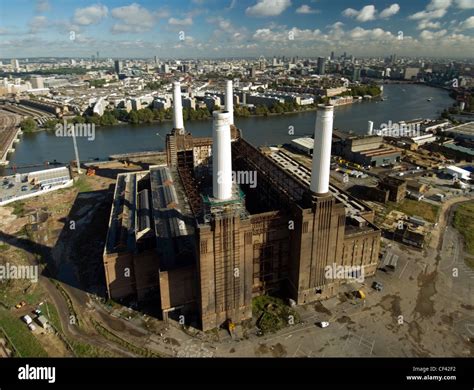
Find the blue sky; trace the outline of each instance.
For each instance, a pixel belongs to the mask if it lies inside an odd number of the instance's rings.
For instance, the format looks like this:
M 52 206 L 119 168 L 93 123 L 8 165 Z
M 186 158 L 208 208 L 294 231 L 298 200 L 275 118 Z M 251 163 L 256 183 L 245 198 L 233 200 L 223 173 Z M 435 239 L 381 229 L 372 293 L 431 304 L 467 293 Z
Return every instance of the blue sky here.
M 151 57 L 155 55 L 161 58 L 295 55 L 306 56 L 327 55 L 333 50 L 339 53 L 345 51 L 358 56 L 385 55 L 395 52 L 399 55 L 442 56 L 464 57 L 474 52 L 474 0 L 401 0 L 395 1 L 375 0 L 190 0 L 135 1 L 115 0 L 89 1 L 55 0 L 0 0 L 0 57 L 67 56 L 89 56 L 100 50 L 101 57 Z

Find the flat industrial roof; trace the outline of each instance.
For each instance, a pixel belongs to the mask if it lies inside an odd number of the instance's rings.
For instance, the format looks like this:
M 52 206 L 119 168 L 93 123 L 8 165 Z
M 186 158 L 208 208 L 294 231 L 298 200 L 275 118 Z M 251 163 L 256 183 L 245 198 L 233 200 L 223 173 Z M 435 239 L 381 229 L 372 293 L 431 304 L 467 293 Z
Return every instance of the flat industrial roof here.
M 464 124 L 463 124 L 444 130 L 444 132 L 449 133 L 466 135 L 473 136 L 474 138 L 474 122 L 469 122 Z
M 301 181 L 309 186 L 311 178 L 311 170 L 295 160 L 282 151 L 273 152 L 268 156 L 282 168 L 290 173 Z M 343 204 L 346 209 L 346 215 L 357 215 L 370 209 L 358 201 L 350 195 L 330 184 L 329 187 L 330 192 L 337 200 Z
M 314 147 L 314 139 L 309 137 L 301 137 L 303 138 L 298 138 L 291 141 L 291 142 L 304 147 L 308 149 L 313 149 Z
M 474 156 L 474 150 L 471 148 L 464 147 L 459 145 L 451 144 L 444 144 L 444 147 L 450 149 L 468 154 Z

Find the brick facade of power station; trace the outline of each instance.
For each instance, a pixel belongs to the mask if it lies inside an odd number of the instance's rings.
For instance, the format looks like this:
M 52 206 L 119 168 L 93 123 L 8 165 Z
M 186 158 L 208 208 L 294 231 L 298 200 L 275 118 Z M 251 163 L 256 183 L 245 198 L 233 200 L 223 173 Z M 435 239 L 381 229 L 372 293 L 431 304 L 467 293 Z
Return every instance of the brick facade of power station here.
M 237 171 L 256 171 L 258 186 L 243 184 L 235 191 L 239 195 L 230 201 L 219 202 L 206 195 L 211 170 L 212 138 L 194 138 L 190 133 L 174 130 L 166 138 L 167 167 L 150 167 L 150 172 L 119 174 L 104 257 L 109 296 L 114 299 L 129 298 L 140 300 L 159 297 L 162 318 L 185 318 L 186 322 L 207 330 L 220 326 L 227 320 L 238 322 L 252 318 L 252 299 L 257 296 L 276 293 L 292 299 L 299 305 L 335 296 L 341 283 L 348 281 L 326 278 L 325 271 L 327 266 L 363 266 L 365 277 L 374 275 L 378 262 L 381 231 L 372 224 L 373 212 L 359 204 L 344 192 L 321 194 L 312 193 L 299 172 L 295 174 L 281 167 L 278 162 L 240 137 L 240 132 L 232 125 L 232 170 Z M 148 187 L 152 205 L 147 218 L 143 219 L 147 212 L 137 202 L 137 189 Z M 360 208 L 358 216 L 347 217 L 345 205 L 340 198 Z M 142 219 L 137 222 L 132 215 L 140 213 Z M 158 184 L 155 180 L 160 174 L 163 178 Z M 137 231 L 142 232 L 136 241 Z

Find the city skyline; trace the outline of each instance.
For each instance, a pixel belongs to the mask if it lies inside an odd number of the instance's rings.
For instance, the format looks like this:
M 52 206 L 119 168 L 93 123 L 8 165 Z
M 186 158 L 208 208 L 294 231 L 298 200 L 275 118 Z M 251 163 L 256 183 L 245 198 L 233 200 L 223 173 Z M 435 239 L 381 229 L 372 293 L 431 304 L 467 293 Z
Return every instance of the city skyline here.
M 346 52 L 359 56 L 378 56 L 393 52 L 401 56 L 454 57 L 466 57 L 474 43 L 474 0 L 390 1 L 343 1 L 333 2 L 322 0 L 244 0 L 240 1 L 196 0 L 184 1 L 177 5 L 168 0 L 159 2 L 145 1 L 123 1 L 83 2 L 79 5 L 71 1 L 40 0 L 36 1 L 19 1 L 2 7 L 0 19 L 0 54 L 1 58 L 20 57 L 89 57 L 99 52 L 101 58 L 113 57 L 148 58 L 155 56 L 164 58 L 201 57 L 215 58 L 232 57 L 252 57 L 280 55 L 293 56 L 308 56 L 327 55 L 332 51 L 339 53 Z

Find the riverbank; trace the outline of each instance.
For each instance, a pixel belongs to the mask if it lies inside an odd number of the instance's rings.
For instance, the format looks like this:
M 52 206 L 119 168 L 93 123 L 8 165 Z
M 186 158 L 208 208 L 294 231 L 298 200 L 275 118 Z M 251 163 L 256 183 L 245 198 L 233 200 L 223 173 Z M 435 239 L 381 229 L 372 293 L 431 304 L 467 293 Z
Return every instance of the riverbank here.
M 317 107 L 312 107 L 303 109 L 278 113 L 266 112 L 268 113 L 263 114 L 237 115 L 234 110 L 234 117 L 239 119 L 246 118 L 256 118 L 273 117 L 293 115 L 313 112 L 317 111 Z M 104 125 L 102 124 L 95 124 L 95 128 L 104 128 L 127 125 L 135 126 L 140 125 L 148 125 L 166 123 L 172 122 L 174 120 L 168 118 L 166 119 L 154 119 L 147 122 L 137 123 L 133 123 L 117 120 L 117 123 Z M 380 100 L 383 94 L 375 95 L 370 99 L 356 99 L 351 103 L 335 105 L 335 109 L 344 105 L 350 105 L 363 102 L 363 101 L 368 102 Z M 33 130 L 24 133 L 30 134 L 45 131 L 55 131 L 54 127 L 49 128 L 45 127 L 39 127 Z M 207 122 L 212 121 L 212 114 L 209 117 L 200 119 L 189 119 L 185 120 L 185 123 L 192 122 Z M 57 123 L 61 123 L 63 122 L 57 119 Z M 86 121 L 85 123 L 91 123 Z
M 351 131 L 355 134 L 365 134 L 367 130 L 367 120 L 373 121 L 375 129 L 383 123 L 407 121 L 417 118 L 436 119 L 446 107 L 452 105 L 453 101 L 446 90 L 414 85 L 387 85 L 384 89 L 385 100 L 365 101 L 360 103 L 335 107 L 334 127 L 347 132 Z M 81 160 L 107 159 L 109 155 L 154 150 L 164 150 L 166 135 L 172 129 L 172 122 L 167 121 L 133 125 L 126 123 L 96 129 L 94 141 L 89 140 L 85 137 L 77 137 L 77 143 Z M 246 140 L 255 146 L 289 143 L 293 139 L 312 135 L 314 131 L 315 116 L 314 109 L 290 113 L 264 116 L 236 117 L 235 122 Z M 56 137 L 54 131 L 43 131 L 36 133 L 23 134 L 19 143 L 15 144 L 15 152 L 9 155 L 10 166 L 23 166 L 57 160 L 63 162 L 68 162 L 74 158 L 74 149 L 71 137 Z M 185 128 L 196 137 L 207 137 L 212 135 L 211 122 L 207 121 L 186 121 Z M 11 169 L 0 169 L 0 175 L 11 174 Z M 290 125 L 295 131 L 289 134 Z M 427 102 L 428 97 L 434 98 L 431 102 Z

